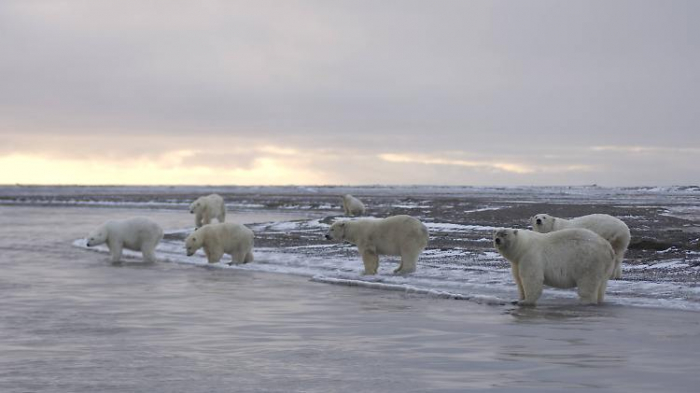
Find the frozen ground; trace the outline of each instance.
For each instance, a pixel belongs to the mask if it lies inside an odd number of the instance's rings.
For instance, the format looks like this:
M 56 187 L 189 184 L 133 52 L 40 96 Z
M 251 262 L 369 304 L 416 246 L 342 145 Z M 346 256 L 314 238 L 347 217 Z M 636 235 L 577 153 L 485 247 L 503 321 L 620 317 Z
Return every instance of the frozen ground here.
M 589 392 L 697 392 L 700 370 L 697 363 L 700 341 L 700 314 L 697 309 L 697 196 L 690 191 L 646 191 L 594 190 L 594 196 L 585 197 L 586 190 L 508 190 L 504 193 L 481 190 L 466 193 L 374 188 L 353 190 L 370 204 L 373 216 L 403 213 L 417 215 L 431 227 L 432 237 L 417 273 L 404 278 L 389 274 L 396 260 L 383 260 L 380 276 L 360 277 L 361 264 L 353 247 L 326 242 L 321 235 L 340 210 L 335 189 L 245 189 L 225 194 L 232 212 L 227 218 L 250 225 L 256 231 L 256 262 L 244 266 L 206 265 L 201 255 L 185 258 L 182 241 L 194 221 L 184 208 L 188 200 L 211 189 L 135 189 L 31 188 L 10 187 L 0 194 L 0 389 L 1 393 L 48 392 L 353 392 L 363 391 L 402 392 Z M 601 210 L 626 217 L 636 239 L 625 270 L 625 280 L 612 282 L 605 307 L 578 306 L 572 291 L 547 291 L 539 308 L 520 308 L 509 303 L 516 294 L 505 263 L 490 247 L 490 226 L 524 226 L 527 217 L 540 209 L 566 216 Z M 161 262 L 147 265 L 128 256 L 121 264 L 109 264 L 105 248 L 86 250 L 82 237 L 104 220 L 142 214 L 159 222 L 168 232 L 158 251 Z
M 256 235 L 256 263 L 243 266 L 219 266 L 225 268 L 282 273 L 303 276 L 319 282 L 412 292 L 442 297 L 465 299 L 488 303 L 507 304 L 517 297 L 508 263 L 493 250 L 490 239 L 492 229 L 499 227 L 525 228 L 529 217 L 540 212 L 569 217 L 597 212 L 612 214 L 626 221 L 632 232 L 633 240 L 623 268 L 624 279 L 609 282 L 607 301 L 611 304 L 682 309 L 700 311 L 700 247 L 700 189 L 696 187 L 636 188 L 567 187 L 563 188 L 381 187 L 237 187 L 225 188 L 151 187 L 57 187 L 40 188 L 10 187 L 0 188 L 0 203 L 14 205 L 92 206 L 174 210 L 183 210 L 195 196 L 209 192 L 218 192 L 224 195 L 230 212 L 302 212 L 306 219 L 280 220 L 250 225 Z M 354 246 L 324 241 L 322 235 L 342 210 L 338 196 L 349 192 L 359 197 L 368 205 L 369 214 L 376 217 L 398 214 L 409 214 L 425 222 L 431 233 L 430 245 L 422 256 L 417 273 L 404 277 L 390 274 L 398 260 L 389 256 L 381 259 L 379 276 L 361 276 L 362 266 Z M 169 228 L 158 250 L 160 259 L 171 262 L 205 264 L 203 254 L 188 259 L 182 253 L 182 240 L 192 228 L 187 226 Z M 576 301 L 574 291 L 547 289 L 542 299 L 542 305 L 555 305 Z M 83 241 L 76 238 L 75 245 L 81 247 Z

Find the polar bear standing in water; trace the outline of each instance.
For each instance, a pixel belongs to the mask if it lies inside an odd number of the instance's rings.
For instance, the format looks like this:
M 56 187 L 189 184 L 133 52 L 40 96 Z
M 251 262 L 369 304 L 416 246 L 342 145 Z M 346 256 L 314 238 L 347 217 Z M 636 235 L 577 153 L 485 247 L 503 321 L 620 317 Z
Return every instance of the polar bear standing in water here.
M 365 206 L 360 200 L 349 194 L 345 194 L 342 198 L 344 214 L 348 216 L 357 216 L 365 214 Z
M 405 274 L 414 272 L 420 254 L 427 245 L 428 241 L 428 231 L 424 224 L 412 217 L 405 215 L 398 215 L 382 219 L 362 219 L 351 221 L 341 221 L 333 223 L 325 236 L 328 240 L 346 241 L 356 245 L 361 255 L 365 267 L 364 274 L 372 275 L 377 273 L 379 262 L 378 255 L 385 255 L 401 256 L 401 263 L 394 273 Z
M 610 244 L 600 236 L 587 229 L 573 228 L 543 234 L 531 231 L 512 229 L 500 229 L 495 231 L 493 236 L 495 249 L 511 263 L 512 273 L 518 288 L 520 304 L 534 306 L 541 295 L 544 285 L 560 288 L 568 288 L 577 287 L 581 302 L 585 304 L 598 304 L 603 302 L 608 279 L 614 266 L 614 252 Z
M 199 197 L 190 206 L 190 213 L 195 215 L 195 224 L 197 228 L 201 227 L 203 225 L 210 224 L 213 218 L 216 218 L 221 223 L 225 222 L 226 210 L 223 198 L 217 194 L 211 194 L 211 195 Z
M 118 262 L 121 258 L 123 248 L 136 251 L 141 251 L 145 262 L 155 262 L 155 249 L 157 245 L 163 237 L 163 230 L 158 224 L 147 218 L 138 217 L 122 220 L 113 220 L 107 221 L 90 234 L 87 240 L 87 246 L 91 247 L 106 243 L 110 251 L 112 262 Z
M 209 224 L 197 229 L 185 239 L 185 243 L 187 252 L 187 256 L 192 256 L 199 248 L 203 247 L 209 263 L 216 263 L 220 261 L 224 254 L 229 254 L 233 258 L 229 265 L 234 263 L 238 264 L 252 262 L 254 258 L 252 252 L 254 241 L 254 234 L 250 229 L 241 224 L 235 223 L 220 223 L 218 224 Z
M 565 219 L 552 216 L 545 214 L 537 214 L 531 218 L 531 224 L 535 232 L 546 233 L 567 228 L 582 228 L 590 230 L 596 233 L 610 243 L 616 255 L 614 269 L 610 278 L 617 279 L 622 278 L 622 261 L 631 239 L 630 231 L 628 227 L 622 220 L 606 214 L 593 214 L 571 219 Z

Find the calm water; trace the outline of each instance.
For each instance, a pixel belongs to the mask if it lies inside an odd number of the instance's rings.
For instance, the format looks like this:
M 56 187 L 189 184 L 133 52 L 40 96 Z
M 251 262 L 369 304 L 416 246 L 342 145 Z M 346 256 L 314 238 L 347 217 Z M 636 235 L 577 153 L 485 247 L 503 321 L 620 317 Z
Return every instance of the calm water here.
M 146 265 L 136 262 L 111 265 L 107 255 L 71 247 L 72 242 L 106 219 L 144 213 L 157 219 L 167 229 L 191 226 L 192 217 L 181 212 L 133 211 L 118 209 L 15 207 L 0 208 L 0 392 L 457 392 L 467 390 L 537 392 L 574 388 L 578 391 L 695 392 L 700 382 L 700 313 L 614 306 L 523 309 L 507 306 L 492 306 L 383 291 L 314 283 L 299 277 L 168 263 Z M 235 216 L 243 222 L 275 220 L 275 215 L 255 214 Z

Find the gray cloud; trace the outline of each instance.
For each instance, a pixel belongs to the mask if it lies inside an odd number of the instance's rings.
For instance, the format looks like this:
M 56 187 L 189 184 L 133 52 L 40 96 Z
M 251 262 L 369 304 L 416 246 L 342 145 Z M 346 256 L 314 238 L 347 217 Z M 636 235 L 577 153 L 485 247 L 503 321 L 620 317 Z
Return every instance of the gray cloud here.
M 595 146 L 699 147 L 700 99 L 700 27 L 690 18 L 700 14 L 700 3 L 689 1 L 634 1 L 435 1 L 311 1 L 289 2 L 267 1 L 120 1 L 3 1 L 0 6 L 0 131 L 12 147 L 11 135 L 42 136 L 120 135 L 125 150 L 143 148 L 129 139 L 137 136 L 184 137 L 194 136 L 248 138 L 272 145 L 314 149 L 352 149 L 374 154 L 413 154 L 444 155 L 455 150 L 466 152 L 470 159 L 497 160 L 499 156 L 562 157 L 569 148 L 579 151 Z M 604 178 L 613 184 L 629 180 L 628 174 L 655 163 L 630 159 L 619 153 L 594 164 L 615 166 Z M 452 173 L 466 168 L 450 167 L 425 165 L 405 163 L 394 167 L 413 173 L 418 180 L 470 181 Z M 647 172 L 653 181 L 693 182 L 693 178 L 679 177 L 686 165 L 682 158 L 664 160 L 668 173 Z M 498 182 L 548 181 L 589 182 L 587 175 L 540 174 L 538 178 L 504 176 Z M 404 177 L 388 172 L 386 180 L 347 174 L 355 182 L 382 182 Z M 590 165 L 591 157 L 583 154 L 574 164 Z

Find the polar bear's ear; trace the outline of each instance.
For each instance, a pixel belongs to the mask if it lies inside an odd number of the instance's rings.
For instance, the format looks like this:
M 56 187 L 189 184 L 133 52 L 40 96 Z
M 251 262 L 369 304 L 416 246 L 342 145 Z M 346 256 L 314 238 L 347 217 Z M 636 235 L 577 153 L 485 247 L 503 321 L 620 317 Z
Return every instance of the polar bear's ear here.
M 518 232 L 518 231 L 516 228 L 513 232 L 513 235 L 517 236 Z
M 345 222 L 341 222 L 339 226 L 344 228 L 345 226 Z

